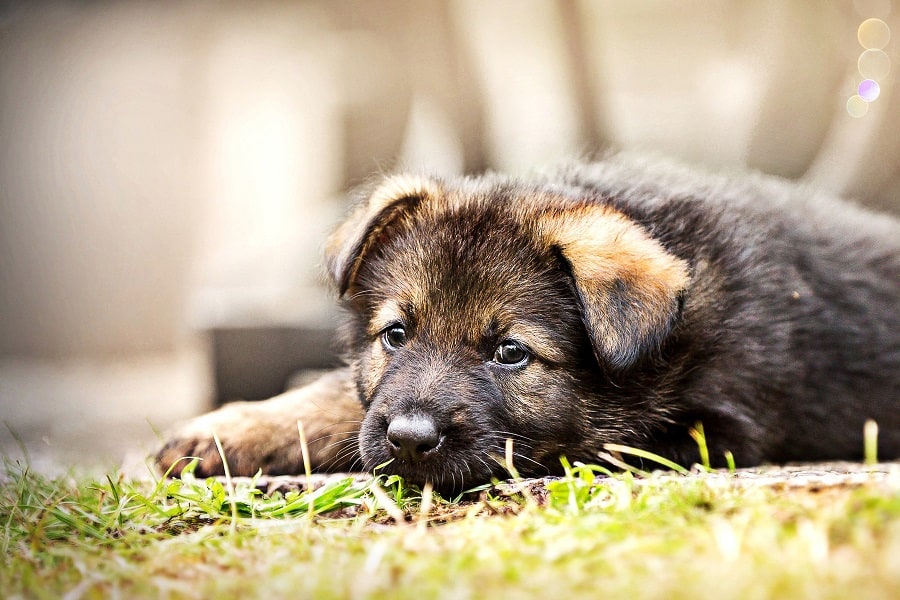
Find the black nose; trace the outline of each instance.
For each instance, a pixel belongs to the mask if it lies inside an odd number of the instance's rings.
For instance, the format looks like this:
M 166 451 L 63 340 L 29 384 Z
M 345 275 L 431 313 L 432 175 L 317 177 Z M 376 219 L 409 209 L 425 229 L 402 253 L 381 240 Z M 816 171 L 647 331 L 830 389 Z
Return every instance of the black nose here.
M 387 438 L 391 453 L 394 457 L 411 462 L 420 462 L 428 452 L 436 448 L 442 439 L 432 418 L 422 415 L 402 415 L 392 419 L 387 430 Z

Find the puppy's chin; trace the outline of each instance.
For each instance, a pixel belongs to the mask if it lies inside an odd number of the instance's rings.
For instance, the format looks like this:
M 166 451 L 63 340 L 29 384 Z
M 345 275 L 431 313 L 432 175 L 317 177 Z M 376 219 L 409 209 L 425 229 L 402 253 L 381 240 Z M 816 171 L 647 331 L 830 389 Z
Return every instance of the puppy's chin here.
M 461 457 L 456 460 L 451 460 L 441 457 L 433 461 L 414 465 L 400 460 L 387 458 L 390 462 L 376 472 L 401 476 L 407 483 L 422 487 L 429 482 L 435 491 L 446 499 L 450 499 L 477 486 L 495 479 L 502 480 L 509 477 L 498 464 L 493 470 L 487 467 L 488 463 L 482 464 L 474 463 L 465 460 Z M 376 459 L 370 462 L 376 465 L 384 463 Z M 369 461 L 365 460 L 365 464 L 370 465 Z

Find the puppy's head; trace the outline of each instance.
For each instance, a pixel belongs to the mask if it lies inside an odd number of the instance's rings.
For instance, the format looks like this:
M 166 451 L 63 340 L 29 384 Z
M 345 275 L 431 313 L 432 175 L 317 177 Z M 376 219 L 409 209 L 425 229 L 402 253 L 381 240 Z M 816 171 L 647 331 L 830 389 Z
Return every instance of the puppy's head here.
M 387 469 L 419 483 L 430 481 L 441 490 L 458 490 L 502 475 L 505 439 L 513 439 L 515 466 L 522 474 L 539 474 L 559 467 L 559 455 L 578 456 L 601 442 L 617 440 L 630 408 L 621 402 L 597 403 L 612 373 L 626 373 L 659 348 L 677 316 L 679 296 L 689 280 L 685 263 L 665 250 L 634 222 L 598 201 L 566 196 L 557 191 L 483 179 L 448 181 L 393 177 L 384 182 L 333 236 L 327 252 L 328 269 L 350 312 L 349 344 L 359 392 L 367 411 L 360 435 L 360 449 L 367 469 L 391 461 Z

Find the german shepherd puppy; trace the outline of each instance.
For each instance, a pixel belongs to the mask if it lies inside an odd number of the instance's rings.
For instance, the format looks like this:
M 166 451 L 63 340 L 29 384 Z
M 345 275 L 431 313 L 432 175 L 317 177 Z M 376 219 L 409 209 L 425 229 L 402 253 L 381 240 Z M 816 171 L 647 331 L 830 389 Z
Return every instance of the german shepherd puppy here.
M 345 336 L 347 365 L 309 386 L 264 402 L 232 404 L 184 425 L 156 456 L 164 469 L 183 456 L 202 456 L 199 473 L 218 473 L 222 467 L 209 431 L 220 435 L 232 473 L 295 473 L 303 471 L 296 421 L 301 420 L 311 441 L 312 462 L 318 470 L 383 469 L 417 483 L 431 482 L 438 490 L 457 491 L 502 476 L 505 440 L 513 440 L 515 468 L 524 476 L 559 472 L 561 455 L 572 461 L 596 462 L 609 441 L 645 449 L 686 465 L 698 460 L 698 448 L 688 431 L 702 422 L 714 463 L 731 450 L 738 465 L 862 457 L 864 421 L 872 418 L 880 425 L 879 457 L 900 458 L 900 223 L 796 185 L 754 175 L 728 179 L 619 155 L 598 163 L 568 167 L 551 175 L 523 181 L 495 175 L 447 179 L 395 176 L 383 180 L 332 237 L 327 250 L 327 267 L 348 314 Z

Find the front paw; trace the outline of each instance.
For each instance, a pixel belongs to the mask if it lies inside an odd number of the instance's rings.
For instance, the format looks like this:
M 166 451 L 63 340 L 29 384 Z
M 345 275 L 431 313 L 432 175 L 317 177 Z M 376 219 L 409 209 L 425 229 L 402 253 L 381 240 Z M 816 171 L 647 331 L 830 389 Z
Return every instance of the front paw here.
M 251 476 L 260 470 L 268 474 L 294 474 L 303 472 L 302 453 L 296 422 L 289 419 L 278 420 L 268 413 L 260 403 L 236 402 L 191 420 L 172 432 L 164 444 L 155 455 L 156 464 L 163 473 L 177 476 L 192 458 L 200 458 L 194 473 L 201 477 L 225 474 L 222 456 L 212 434 L 218 436 L 231 476 Z
M 298 424 L 302 423 L 308 442 L 308 457 L 313 470 L 323 472 L 349 471 L 360 465 L 357 441 L 363 410 L 357 398 L 349 369 L 343 368 L 327 373 L 311 384 L 264 401 L 231 403 L 215 411 L 191 420 L 173 432 L 154 458 L 162 472 L 178 475 L 190 456 L 201 459 L 194 473 L 200 476 L 224 474 L 222 459 L 213 437 L 213 431 L 221 442 L 230 474 L 237 476 L 252 476 L 259 470 L 268 475 L 304 473 L 304 466 Z

